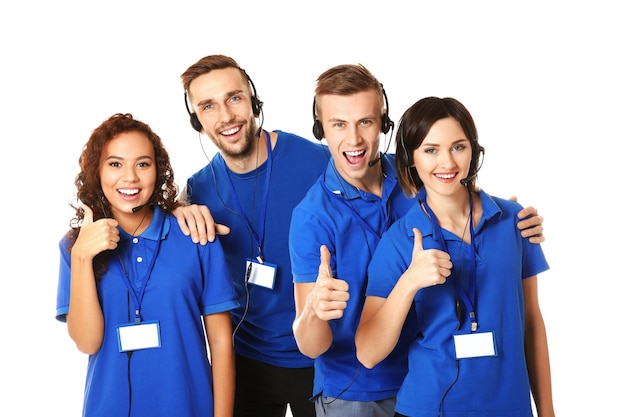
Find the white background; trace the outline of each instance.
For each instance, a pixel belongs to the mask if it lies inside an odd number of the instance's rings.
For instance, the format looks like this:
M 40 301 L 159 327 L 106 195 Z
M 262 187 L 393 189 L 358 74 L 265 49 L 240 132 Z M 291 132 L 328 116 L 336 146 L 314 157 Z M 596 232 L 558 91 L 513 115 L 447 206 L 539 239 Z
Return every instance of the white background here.
M 87 356 L 79 353 L 67 335 L 66 326 L 54 320 L 58 261 L 57 243 L 69 224 L 78 156 L 91 131 L 114 112 L 129 112 L 152 126 L 168 147 L 179 184 L 206 163 L 197 133 L 189 126 L 179 76 L 187 67 L 206 54 L 221 53 L 234 57 L 252 78 L 264 104 L 265 128 L 290 131 L 313 139 L 311 109 L 315 78 L 328 67 L 344 63 L 363 63 L 383 82 L 389 99 L 391 118 L 397 122 L 407 106 L 426 95 L 455 96 L 472 111 L 487 155 L 478 182 L 486 191 L 505 198 L 516 194 L 523 205 L 535 205 L 545 218 L 545 251 L 552 269 L 540 276 L 540 298 L 549 335 L 556 411 L 559 416 L 617 415 L 623 402 L 625 365 L 621 333 L 624 317 L 624 227 L 621 204 L 624 185 L 624 42 L 626 38 L 623 7 L 616 1 L 439 1 L 308 1 L 304 2 L 188 1 L 40 1 L 3 2 L 0 8 L 0 83 L 2 159 L 0 170 L 3 185 L 1 213 L 5 220 L 0 285 L 2 332 L 0 416 L 80 415 Z M 210 157 L 213 151 L 207 139 L 201 139 Z

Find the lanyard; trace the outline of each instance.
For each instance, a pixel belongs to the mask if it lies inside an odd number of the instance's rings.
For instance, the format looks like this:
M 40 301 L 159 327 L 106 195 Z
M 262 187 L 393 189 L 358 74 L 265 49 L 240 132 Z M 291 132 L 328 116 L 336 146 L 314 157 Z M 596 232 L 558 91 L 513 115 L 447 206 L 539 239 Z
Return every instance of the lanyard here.
M 478 326 L 475 309 L 476 299 L 476 261 L 474 243 L 473 213 L 472 194 L 470 190 L 469 195 L 470 210 L 469 217 L 470 241 L 472 250 L 469 259 L 469 287 L 467 291 L 460 285 L 460 276 L 456 274 L 455 269 L 451 271 L 456 292 L 465 306 L 465 310 L 471 322 L 471 330 L 476 331 Z M 435 216 L 431 209 L 426 202 L 426 189 L 422 188 L 419 194 L 419 199 L 430 218 L 436 239 L 442 244 L 446 252 L 450 253 L 441 228 L 437 221 Z
M 157 240 L 156 247 L 149 265 L 146 274 L 142 280 L 141 286 L 138 293 L 130 280 L 129 274 L 124 267 L 122 260 L 118 257 L 119 264 L 123 272 L 123 280 L 129 291 L 132 296 L 135 307 L 135 316 L 134 320 L 135 324 L 140 324 L 141 322 L 140 310 L 145 290 L 155 264 L 160 247 L 165 220 L 165 216 L 163 216 L 159 228 L 159 232 L 157 236 Z M 130 237 L 134 239 L 134 236 Z
M 270 136 L 268 132 L 263 131 L 267 138 L 267 173 L 265 181 L 265 187 L 263 195 L 263 203 L 262 208 L 261 223 L 258 235 L 255 231 L 250 220 L 245 213 L 241 205 L 227 167 L 227 176 L 237 210 L 245 221 L 247 227 L 249 231 L 254 237 L 257 249 L 257 259 L 259 263 L 263 263 L 262 245 L 264 238 L 265 221 L 267 208 L 268 199 L 272 166 L 272 154 Z

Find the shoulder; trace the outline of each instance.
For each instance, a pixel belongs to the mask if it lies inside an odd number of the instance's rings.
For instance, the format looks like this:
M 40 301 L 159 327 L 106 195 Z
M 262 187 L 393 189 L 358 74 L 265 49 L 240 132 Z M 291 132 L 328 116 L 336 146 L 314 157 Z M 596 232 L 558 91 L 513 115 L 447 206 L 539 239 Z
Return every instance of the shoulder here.
M 493 196 L 482 190 L 479 193 L 483 207 L 483 211 L 488 212 L 495 212 L 499 211 L 506 215 L 511 213 L 516 214 L 523 209 L 522 205 L 517 202 L 499 197 Z
M 278 140 L 283 141 L 292 146 L 296 146 L 302 148 L 308 149 L 314 152 L 323 152 L 325 147 L 320 141 L 316 140 L 312 140 L 293 133 L 277 130 L 275 131 L 278 135 Z
M 309 211 L 310 210 L 318 210 L 322 208 L 321 205 L 325 205 L 324 203 L 327 199 L 326 193 L 324 187 L 321 174 L 320 174 L 307 191 L 304 196 L 300 201 L 295 207 L 296 209 Z

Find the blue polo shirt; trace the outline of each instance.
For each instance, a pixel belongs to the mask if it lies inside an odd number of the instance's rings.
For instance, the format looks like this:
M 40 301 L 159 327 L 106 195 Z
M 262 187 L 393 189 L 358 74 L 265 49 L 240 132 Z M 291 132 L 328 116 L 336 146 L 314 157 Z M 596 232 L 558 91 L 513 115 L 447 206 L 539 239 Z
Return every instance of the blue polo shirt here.
M 398 343 L 398 347 L 388 358 L 372 369 L 367 369 L 360 364 L 356 356 L 355 335 L 364 302 L 367 266 L 384 231 L 413 205 L 413 200 L 406 197 L 397 182 L 393 166 L 393 156 L 385 155 L 381 161 L 384 173 L 382 198 L 355 188 L 340 177 L 331 159 L 325 171 L 293 212 L 289 240 L 294 283 L 311 283 L 317 280 L 320 258 L 319 251 L 321 245 L 327 245 L 331 254 L 332 275 L 349 283 L 350 300 L 342 318 L 330 321 L 333 334 L 332 346 L 315 360 L 314 395 L 320 394 L 355 401 L 373 401 L 394 397 L 406 372 L 406 343 L 404 338 Z
M 157 207 L 150 225 L 142 234 L 134 238 L 120 229 L 121 240 L 108 265 L 107 272 L 97 281 L 97 290 L 105 321 L 104 338 L 100 350 L 88 358 L 83 415 L 92 417 L 129 416 L 213 416 L 212 372 L 207 353 L 203 316 L 231 310 L 237 306 L 232 282 L 219 241 L 207 246 L 195 244 L 181 232 L 174 217 L 167 214 Z M 119 351 L 117 329 L 119 325 L 131 322 L 134 316 L 133 300 L 123 278 L 125 269 L 137 291 L 160 239 L 160 248 L 141 303 L 142 321 L 159 321 L 161 347 L 133 351 L 131 355 Z M 56 318 L 63 323 L 69 310 L 70 284 L 70 257 L 67 238 L 60 241 L 60 268 L 57 299 Z M 132 408 L 129 402 L 132 390 Z
M 271 153 L 272 163 L 269 187 L 265 187 L 269 168 L 267 161 L 248 173 L 238 174 L 229 169 L 220 153 L 216 154 L 209 164 L 189 178 L 187 185 L 191 203 L 207 205 L 215 221 L 230 227 L 230 233 L 220 237 L 239 303 L 239 307 L 232 312 L 235 350 L 238 354 L 272 365 L 289 368 L 313 367 L 313 361 L 298 350 L 292 330 L 292 326 L 295 316 L 295 303 L 288 244 L 289 226 L 293 209 L 320 175 L 328 162 L 327 152 L 322 146 L 302 137 L 277 130 L 278 139 Z M 262 237 L 261 246 L 265 262 L 276 265 L 276 275 L 272 289 L 246 281 L 246 259 L 256 258 L 258 243 L 256 237 Z
M 548 266 L 541 247 L 522 238 L 517 226 L 517 213 L 523 208 L 518 203 L 490 196 L 481 190 L 483 215 L 475 230 L 474 241 L 477 279 L 476 290 L 477 294 L 476 308 L 479 330 L 494 332 L 497 356 L 471 358 L 456 360 L 453 336 L 459 324 L 461 332 L 468 333 L 470 322 L 464 318 L 460 325 L 455 308 L 456 295 L 454 283 L 449 278 L 445 284 L 422 289 L 416 294 L 414 303 L 418 321 L 415 329 L 419 335 L 410 348 L 408 374 L 397 396 L 396 412 L 413 417 L 436 416 L 441 403 L 445 416 L 491 416 L 524 417 L 532 416 L 529 384 L 524 352 L 524 305 L 522 280 L 548 270 Z M 430 220 L 417 203 L 405 217 L 396 222 L 383 237 L 370 264 L 367 294 L 387 298 L 398 279 L 410 264 L 414 241 L 412 228 L 417 227 L 423 234 L 423 249 L 443 249 L 435 239 Z M 463 285 L 467 285 L 469 274 L 465 266 L 470 264 L 470 256 L 474 256 L 471 245 L 465 243 L 457 236 L 443 229 L 443 233 L 455 270 L 460 275 Z

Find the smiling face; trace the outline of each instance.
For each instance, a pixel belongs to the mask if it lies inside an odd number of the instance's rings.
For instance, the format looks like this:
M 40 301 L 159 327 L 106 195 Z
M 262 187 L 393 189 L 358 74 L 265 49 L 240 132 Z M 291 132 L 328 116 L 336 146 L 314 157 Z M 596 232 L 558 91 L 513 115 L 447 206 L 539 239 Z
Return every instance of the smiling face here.
M 257 125 L 252 109 L 252 99 L 250 86 L 239 68 L 224 68 L 210 71 L 197 77 L 190 83 L 188 92 L 191 103 L 203 128 L 202 132 L 206 134 L 215 144 L 225 157 L 239 159 L 250 155 L 254 149 L 256 136 Z
M 322 124 L 324 133 L 338 173 L 348 182 L 357 188 L 378 194 L 376 190 L 380 188 L 380 169 L 378 164 L 371 167 L 367 164 L 379 157 L 379 135 L 381 131 L 381 109 L 379 96 L 376 90 L 371 89 L 350 95 L 323 94 L 317 97 L 317 116 Z
M 136 131 L 122 132 L 106 143 L 102 151 L 99 166 L 99 173 L 102 190 L 111 207 L 113 217 L 117 218 L 132 213 L 133 208 L 148 203 L 155 189 L 157 174 L 154 147 L 146 135 Z
M 468 194 L 466 189 L 459 181 L 468 176 L 472 155 L 471 142 L 466 136 L 459 122 L 451 116 L 435 121 L 420 146 L 413 151 L 413 160 L 419 176 L 427 190 L 427 194 L 453 195 L 457 193 Z

